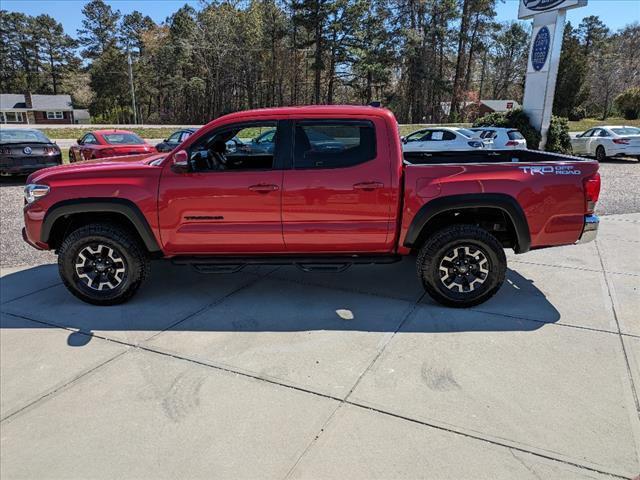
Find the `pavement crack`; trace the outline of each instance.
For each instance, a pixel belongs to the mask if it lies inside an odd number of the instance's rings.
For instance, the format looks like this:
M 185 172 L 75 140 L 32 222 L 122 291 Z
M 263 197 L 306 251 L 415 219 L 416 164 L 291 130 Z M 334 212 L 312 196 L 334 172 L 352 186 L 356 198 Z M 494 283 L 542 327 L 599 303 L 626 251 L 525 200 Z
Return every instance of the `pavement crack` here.
M 628 379 L 630 384 L 638 418 L 640 419 L 640 405 L 636 387 L 634 383 L 629 356 L 625 345 L 616 307 L 611 290 L 611 285 L 606 270 L 604 270 L 604 265 L 598 242 L 596 239 L 595 245 L 601 265 L 603 266 L 603 273 L 607 289 L 607 293 L 611 304 L 613 315 L 618 331 L 618 335 L 625 361 Z
M 53 389 L 6 416 L 0 419 L 0 422 L 4 422 L 14 417 L 20 413 L 33 406 L 40 403 L 75 384 L 75 383 L 100 369 L 130 351 L 130 349 L 126 349 L 94 367 L 74 377 L 62 385 Z

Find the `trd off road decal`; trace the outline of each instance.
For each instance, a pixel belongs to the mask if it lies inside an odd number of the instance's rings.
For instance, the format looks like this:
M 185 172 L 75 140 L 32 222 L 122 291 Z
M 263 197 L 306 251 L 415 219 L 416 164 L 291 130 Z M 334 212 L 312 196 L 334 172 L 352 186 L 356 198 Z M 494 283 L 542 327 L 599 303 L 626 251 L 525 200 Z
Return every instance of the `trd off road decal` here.
M 580 175 L 583 173 L 578 168 L 572 165 L 562 165 L 560 166 L 531 166 L 519 167 L 525 174 L 538 175 Z

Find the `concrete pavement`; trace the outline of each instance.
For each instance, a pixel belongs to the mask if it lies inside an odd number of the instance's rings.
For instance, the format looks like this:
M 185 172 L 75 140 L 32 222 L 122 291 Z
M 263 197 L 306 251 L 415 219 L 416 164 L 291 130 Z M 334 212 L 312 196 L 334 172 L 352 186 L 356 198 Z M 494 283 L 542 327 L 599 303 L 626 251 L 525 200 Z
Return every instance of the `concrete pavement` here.
M 471 310 L 445 309 L 424 296 L 411 259 L 393 266 L 356 267 L 343 274 L 303 273 L 291 268 L 255 268 L 236 275 L 201 276 L 184 267 L 154 263 L 152 278 L 127 305 L 104 308 L 90 307 L 73 298 L 59 282 L 55 265 L 2 270 L 0 321 L 0 478 L 286 478 L 379 479 L 420 478 L 574 479 L 631 478 L 640 473 L 640 293 L 640 214 L 604 217 L 597 243 L 509 256 L 508 282 L 494 299 Z

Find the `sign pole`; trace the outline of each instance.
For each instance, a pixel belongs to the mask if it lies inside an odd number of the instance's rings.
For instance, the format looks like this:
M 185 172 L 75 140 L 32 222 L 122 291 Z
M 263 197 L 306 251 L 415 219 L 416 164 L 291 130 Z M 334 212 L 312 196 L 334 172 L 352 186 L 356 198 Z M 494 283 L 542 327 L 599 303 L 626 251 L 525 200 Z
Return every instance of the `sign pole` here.
M 567 9 L 583 7 L 587 4 L 587 0 L 521 0 L 519 19 L 528 19 L 533 18 L 533 31 L 526 76 L 523 109 L 529 117 L 531 125 L 541 133 L 540 151 L 546 147 L 552 115 L 556 83 L 558 74 Z

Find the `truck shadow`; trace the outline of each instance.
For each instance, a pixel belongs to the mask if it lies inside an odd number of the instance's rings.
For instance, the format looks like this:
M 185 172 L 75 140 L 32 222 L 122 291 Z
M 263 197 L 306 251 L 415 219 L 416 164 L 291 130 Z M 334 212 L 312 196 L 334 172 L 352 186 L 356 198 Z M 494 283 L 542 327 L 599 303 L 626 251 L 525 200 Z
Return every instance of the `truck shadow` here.
M 400 328 L 400 332 L 427 333 L 486 331 L 532 331 L 559 320 L 561 315 L 531 280 L 510 269 L 502 290 L 488 302 L 471 310 L 443 308 L 424 295 L 411 258 L 394 265 L 355 267 L 343 274 L 303 273 L 289 267 L 277 269 L 262 267 L 238 274 L 200 275 L 189 268 L 154 264 L 151 279 L 129 303 L 111 307 L 96 307 L 85 304 L 74 297 L 61 285 L 55 265 L 45 265 L 6 275 L 0 280 L 2 296 L 0 328 L 7 329 L 62 327 L 74 330 L 67 341 L 70 346 L 84 346 L 96 335 L 137 344 L 162 331 L 253 332 L 350 331 L 393 333 Z

